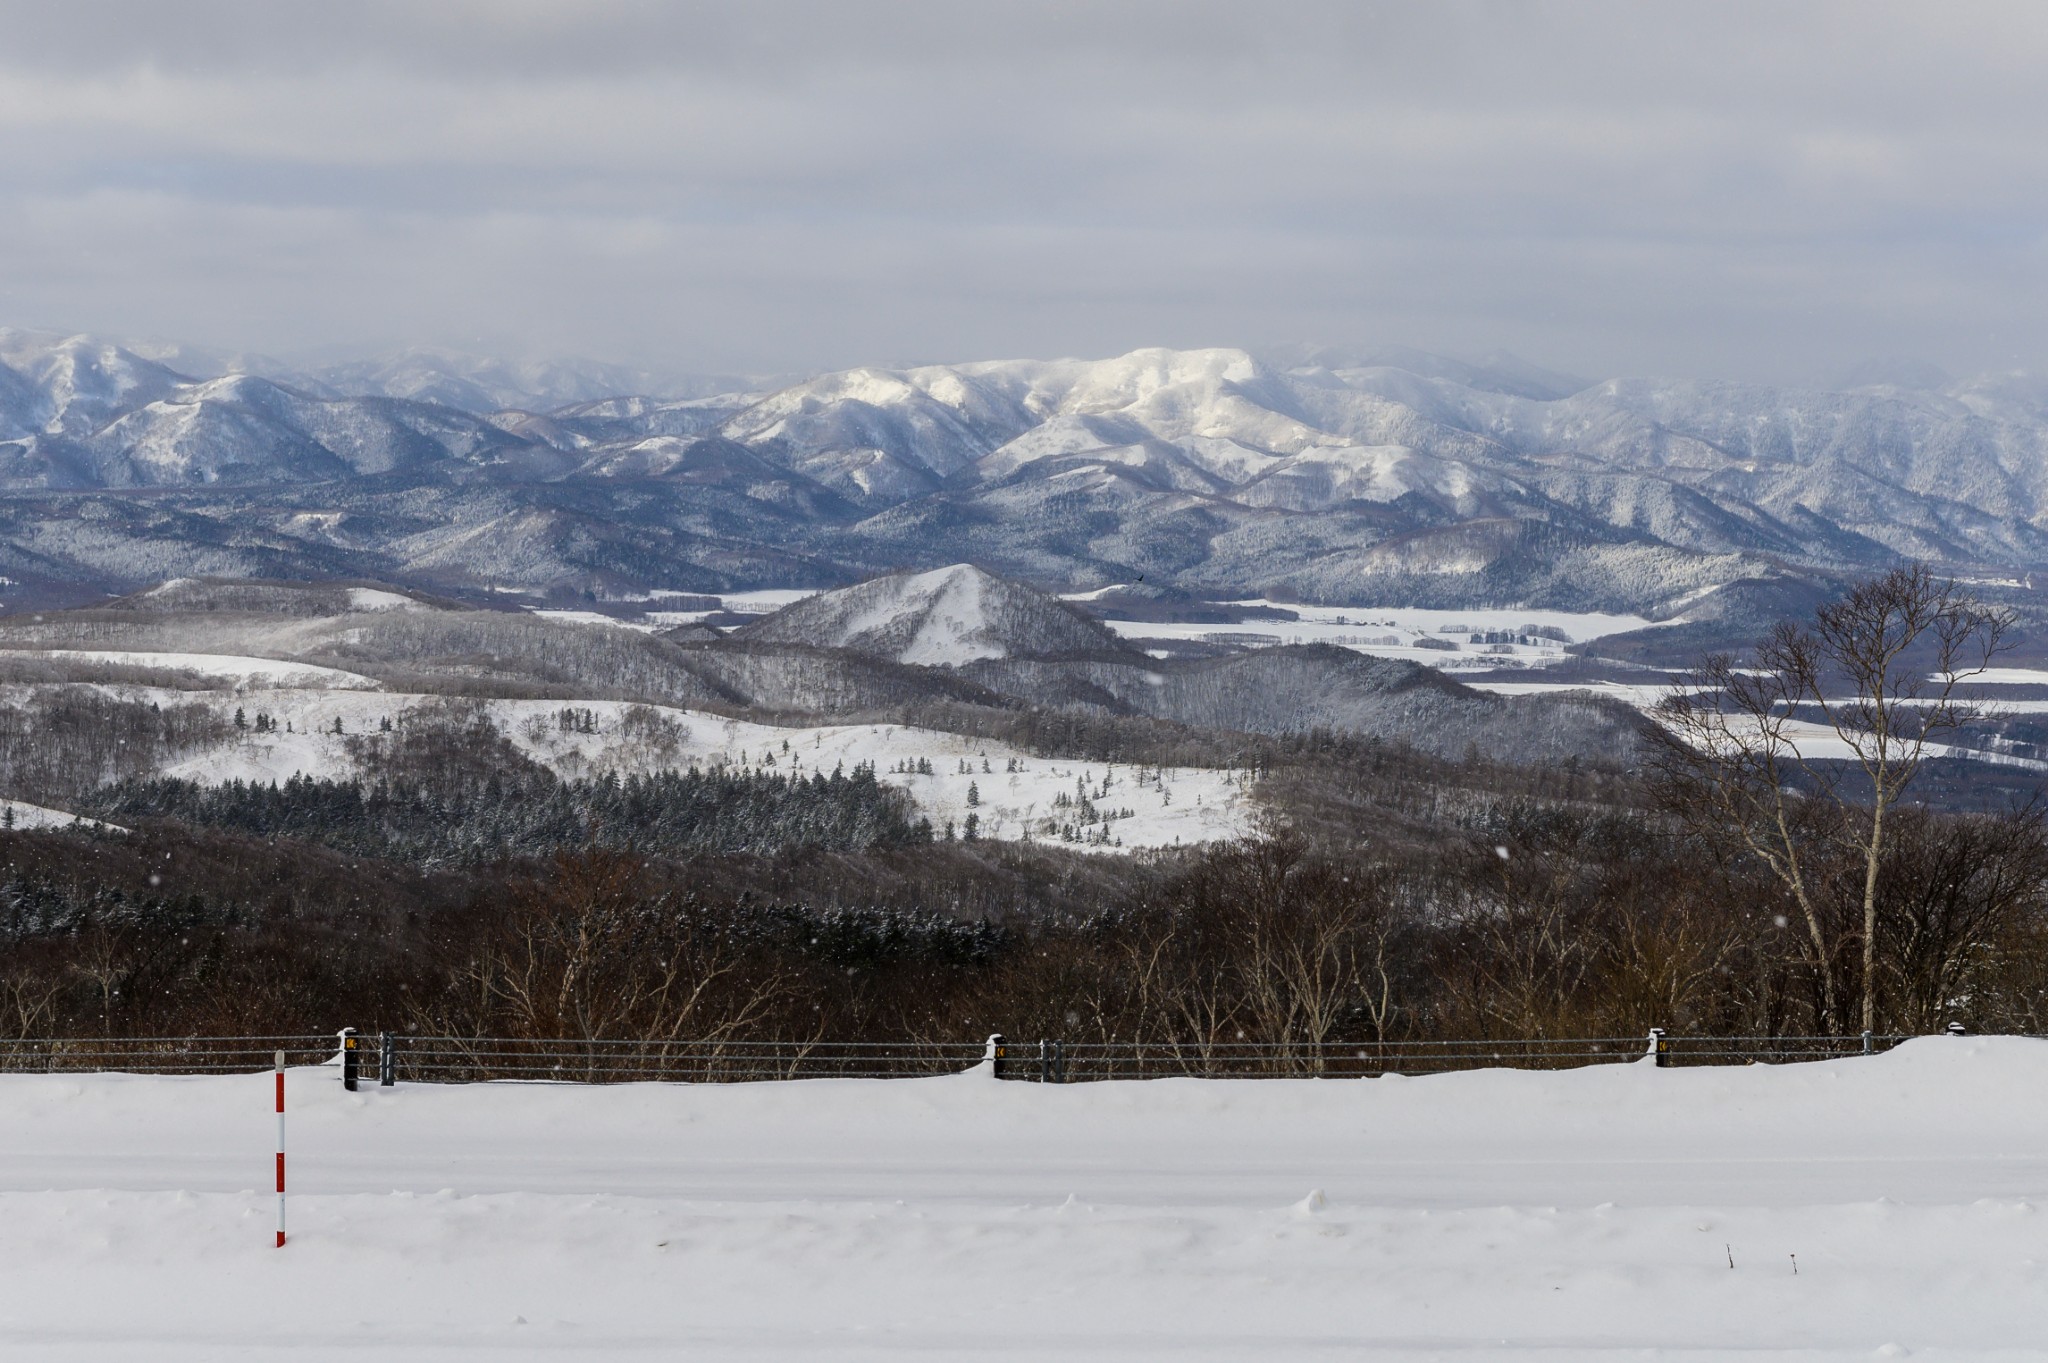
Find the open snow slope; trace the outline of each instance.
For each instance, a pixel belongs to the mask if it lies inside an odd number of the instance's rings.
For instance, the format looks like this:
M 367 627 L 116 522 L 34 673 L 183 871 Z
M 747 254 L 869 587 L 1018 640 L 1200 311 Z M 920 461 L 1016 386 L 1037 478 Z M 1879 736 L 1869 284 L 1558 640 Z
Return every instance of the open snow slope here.
M 869 762 L 880 780 L 904 788 L 937 829 L 977 816 L 981 837 L 1062 841 L 1058 827 L 1076 821 L 1080 798 L 1112 817 L 1088 830 L 1103 841 L 1068 843 L 1083 850 L 1116 851 L 1233 839 L 1251 833 L 1258 815 L 1249 772 L 1199 768 L 1160 768 L 1036 756 L 998 742 L 903 725 L 770 726 L 682 709 L 613 701 L 543 701 L 496 699 L 454 703 L 486 715 L 515 746 L 566 778 L 717 766 L 804 777 Z M 220 744 L 186 755 L 166 767 L 163 774 L 204 783 L 284 781 L 295 775 L 344 780 L 356 770 L 349 743 L 419 711 L 444 712 L 447 698 L 418 694 L 283 687 L 196 693 L 119 685 L 111 693 L 166 705 L 206 702 L 225 714 L 269 715 L 277 730 L 234 729 Z M 589 733 L 559 722 L 564 709 L 590 716 Z M 0 688 L 2 698 L 21 688 Z
M 2048 1274 L 2040 1206 L 2048 1181 L 2048 1043 L 1947 1037 L 1910 1043 L 1890 1056 L 1802 1066 L 1659 1071 L 1642 1065 L 1351 1081 L 1164 1081 L 1043 1087 L 965 1075 L 949 1079 L 587 1089 L 523 1084 L 342 1092 L 330 1070 L 291 1075 L 292 1244 L 270 1249 L 270 1078 L 0 1077 L 0 1345 L 9 1360 L 426 1359 L 1357 1359 L 2012 1360 L 2044 1357 Z
M 91 650 L 56 648 L 12 648 L 4 654 L 70 663 L 162 669 L 186 672 L 236 685 L 283 686 L 375 690 L 380 684 L 372 678 L 340 669 L 288 660 L 248 656 L 204 653 L 98 649 Z
M 19 800 L 0 799 L 0 819 L 6 819 L 5 827 L 28 830 L 70 826 L 79 819 L 75 814 Z M 89 826 L 119 828 L 119 825 L 104 825 L 96 820 L 84 820 Z

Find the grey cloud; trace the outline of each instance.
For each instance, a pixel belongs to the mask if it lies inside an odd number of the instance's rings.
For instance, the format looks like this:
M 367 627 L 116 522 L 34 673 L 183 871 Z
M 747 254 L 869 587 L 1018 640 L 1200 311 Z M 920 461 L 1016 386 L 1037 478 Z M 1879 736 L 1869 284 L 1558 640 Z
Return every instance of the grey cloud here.
M 1523 351 L 1562 368 L 1798 376 L 1874 353 L 1923 355 L 1956 370 L 2048 357 L 2043 63 L 2048 25 L 2035 5 L 1019 4 L 489 4 L 0 6 L 0 322 L 178 336 L 250 349 L 472 343 L 718 370 L 1300 339 Z

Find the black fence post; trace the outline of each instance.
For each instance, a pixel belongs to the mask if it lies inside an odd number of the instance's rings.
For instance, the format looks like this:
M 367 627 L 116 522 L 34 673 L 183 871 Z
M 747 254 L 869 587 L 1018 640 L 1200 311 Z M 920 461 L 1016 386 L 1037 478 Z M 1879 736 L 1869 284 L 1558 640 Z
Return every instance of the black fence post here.
M 1650 1053 L 1654 1058 L 1654 1067 L 1669 1067 L 1669 1045 L 1665 1028 L 1652 1028 L 1649 1033 Z
M 1055 1039 L 1053 1043 L 1053 1073 L 1054 1083 L 1066 1083 L 1066 1073 L 1064 1047 L 1063 1040 Z
M 1038 1081 L 1042 1083 L 1051 1083 L 1052 1063 L 1052 1044 L 1049 1040 L 1041 1038 L 1038 1044 Z
M 395 1086 L 396 1064 L 394 1035 L 387 1030 L 379 1035 L 379 1085 L 385 1087 Z
M 999 1079 L 1005 1077 L 1008 1059 L 1006 1042 L 1003 1034 L 998 1033 L 988 1036 L 985 1060 L 990 1064 L 992 1076 Z
M 1861 1032 L 1861 1049 L 1863 1054 L 1870 1055 L 1874 1052 L 1873 1034 L 1871 1030 L 1866 1029 Z
M 349 1027 L 341 1030 L 342 1080 L 345 1090 L 353 1092 L 358 1090 L 360 1066 L 360 1055 L 355 1028 Z

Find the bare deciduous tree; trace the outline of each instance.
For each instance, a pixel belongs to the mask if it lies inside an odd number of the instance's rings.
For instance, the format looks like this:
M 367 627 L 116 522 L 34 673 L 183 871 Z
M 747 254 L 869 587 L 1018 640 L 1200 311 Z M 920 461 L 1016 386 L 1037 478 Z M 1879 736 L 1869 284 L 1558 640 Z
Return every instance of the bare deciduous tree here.
M 62 990 L 62 980 L 45 973 L 17 966 L 0 973 L 0 1033 L 9 1039 L 42 1036 L 55 1018 L 57 1000 Z
M 1888 848 L 1881 906 L 1882 964 L 1893 984 L 1895 1013 L 1909 1029 L 1934 1030 L 1961 1010 L 1978 1012 L 1982 983 L 2000 966 L 2001 944 L 2011 940 L 2016 926 L 2040 915 L 2048 889 L 2048 833 L 2038 804 L 1999 816 L 1934 817 L 1914 808 L 1899 811 Z
M 1751 668 L 1726 657 L 1709 658 L 1667 698 L 1658 711 L 1675 739 L 1664 749 L 1665 771 L 1688 813 L 1708 816 L 1734 835 L 1783 885 L 1803 915 L 1828 1019 L 1840 1018 L 1839 947 L 1810 864 L 1816 847 L 1837 839 L 1860 862 L 1860 1020 L 1866 1031 L 1875 1027 L 1877 919 L 1889 817 L 1937 745 L 1980 717 L 1982 710 L 1958 691 L 2007 646 L 2011 614 L 1982 606 L 1920 563 L 1860 583 L 1818 610 L 1811 628 L 1782 622 L 1758 646 Z
M 689 904 L 647 891 L 639 863 L 615 854 L 595 852 L 558 858 L 553 878 L 523 888 L 504 939 L 479 954 L 467 967 L 468 982 L 478 990 L 481 1018 L 496 1016 L 520 1038 L 708 1043 L 717 1048 L 763 1021 L 794 987 L 789 973 L 772 965 L 758 970 L 724 927 Z

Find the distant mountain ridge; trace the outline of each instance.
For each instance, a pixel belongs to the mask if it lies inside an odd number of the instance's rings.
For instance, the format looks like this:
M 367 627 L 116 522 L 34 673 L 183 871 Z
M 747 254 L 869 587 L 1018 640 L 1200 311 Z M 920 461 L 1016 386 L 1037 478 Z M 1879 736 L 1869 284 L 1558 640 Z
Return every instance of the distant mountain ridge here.
M 1501 355 L 1473 364 L 1405 351 L 1142 350 L 1108 360 L 1027 360 L 845 370 L 757 391 L 628 393 L 648 376 L 592 365 L 521 366 L 425 354 L 303 372 L 188 374 L 172 366 L 205 358 L 159 347 L 161 360 L 94 338 L 0 331 L 0 576 L 71 591 L 124 591 L 171 576 L 369 577 L 439 589 L 620 592 L 843 585 L 884 571 L 968 562 L 1049 587 L 1084 588 L 1141 580 L 1212 595 L 1275 593 L 1362 604 L 1523 605 L 1665 614 L 1728 584 L 1859 571 L 1909 557 L 2020 578 L 2048 560 L 2048 379 L 2008 373 L 1953 380 L 1923 367 L 1891 362 L 1844 375 L 1870 383 L 1837 391 L 1698 381 L 1581 380 Z

